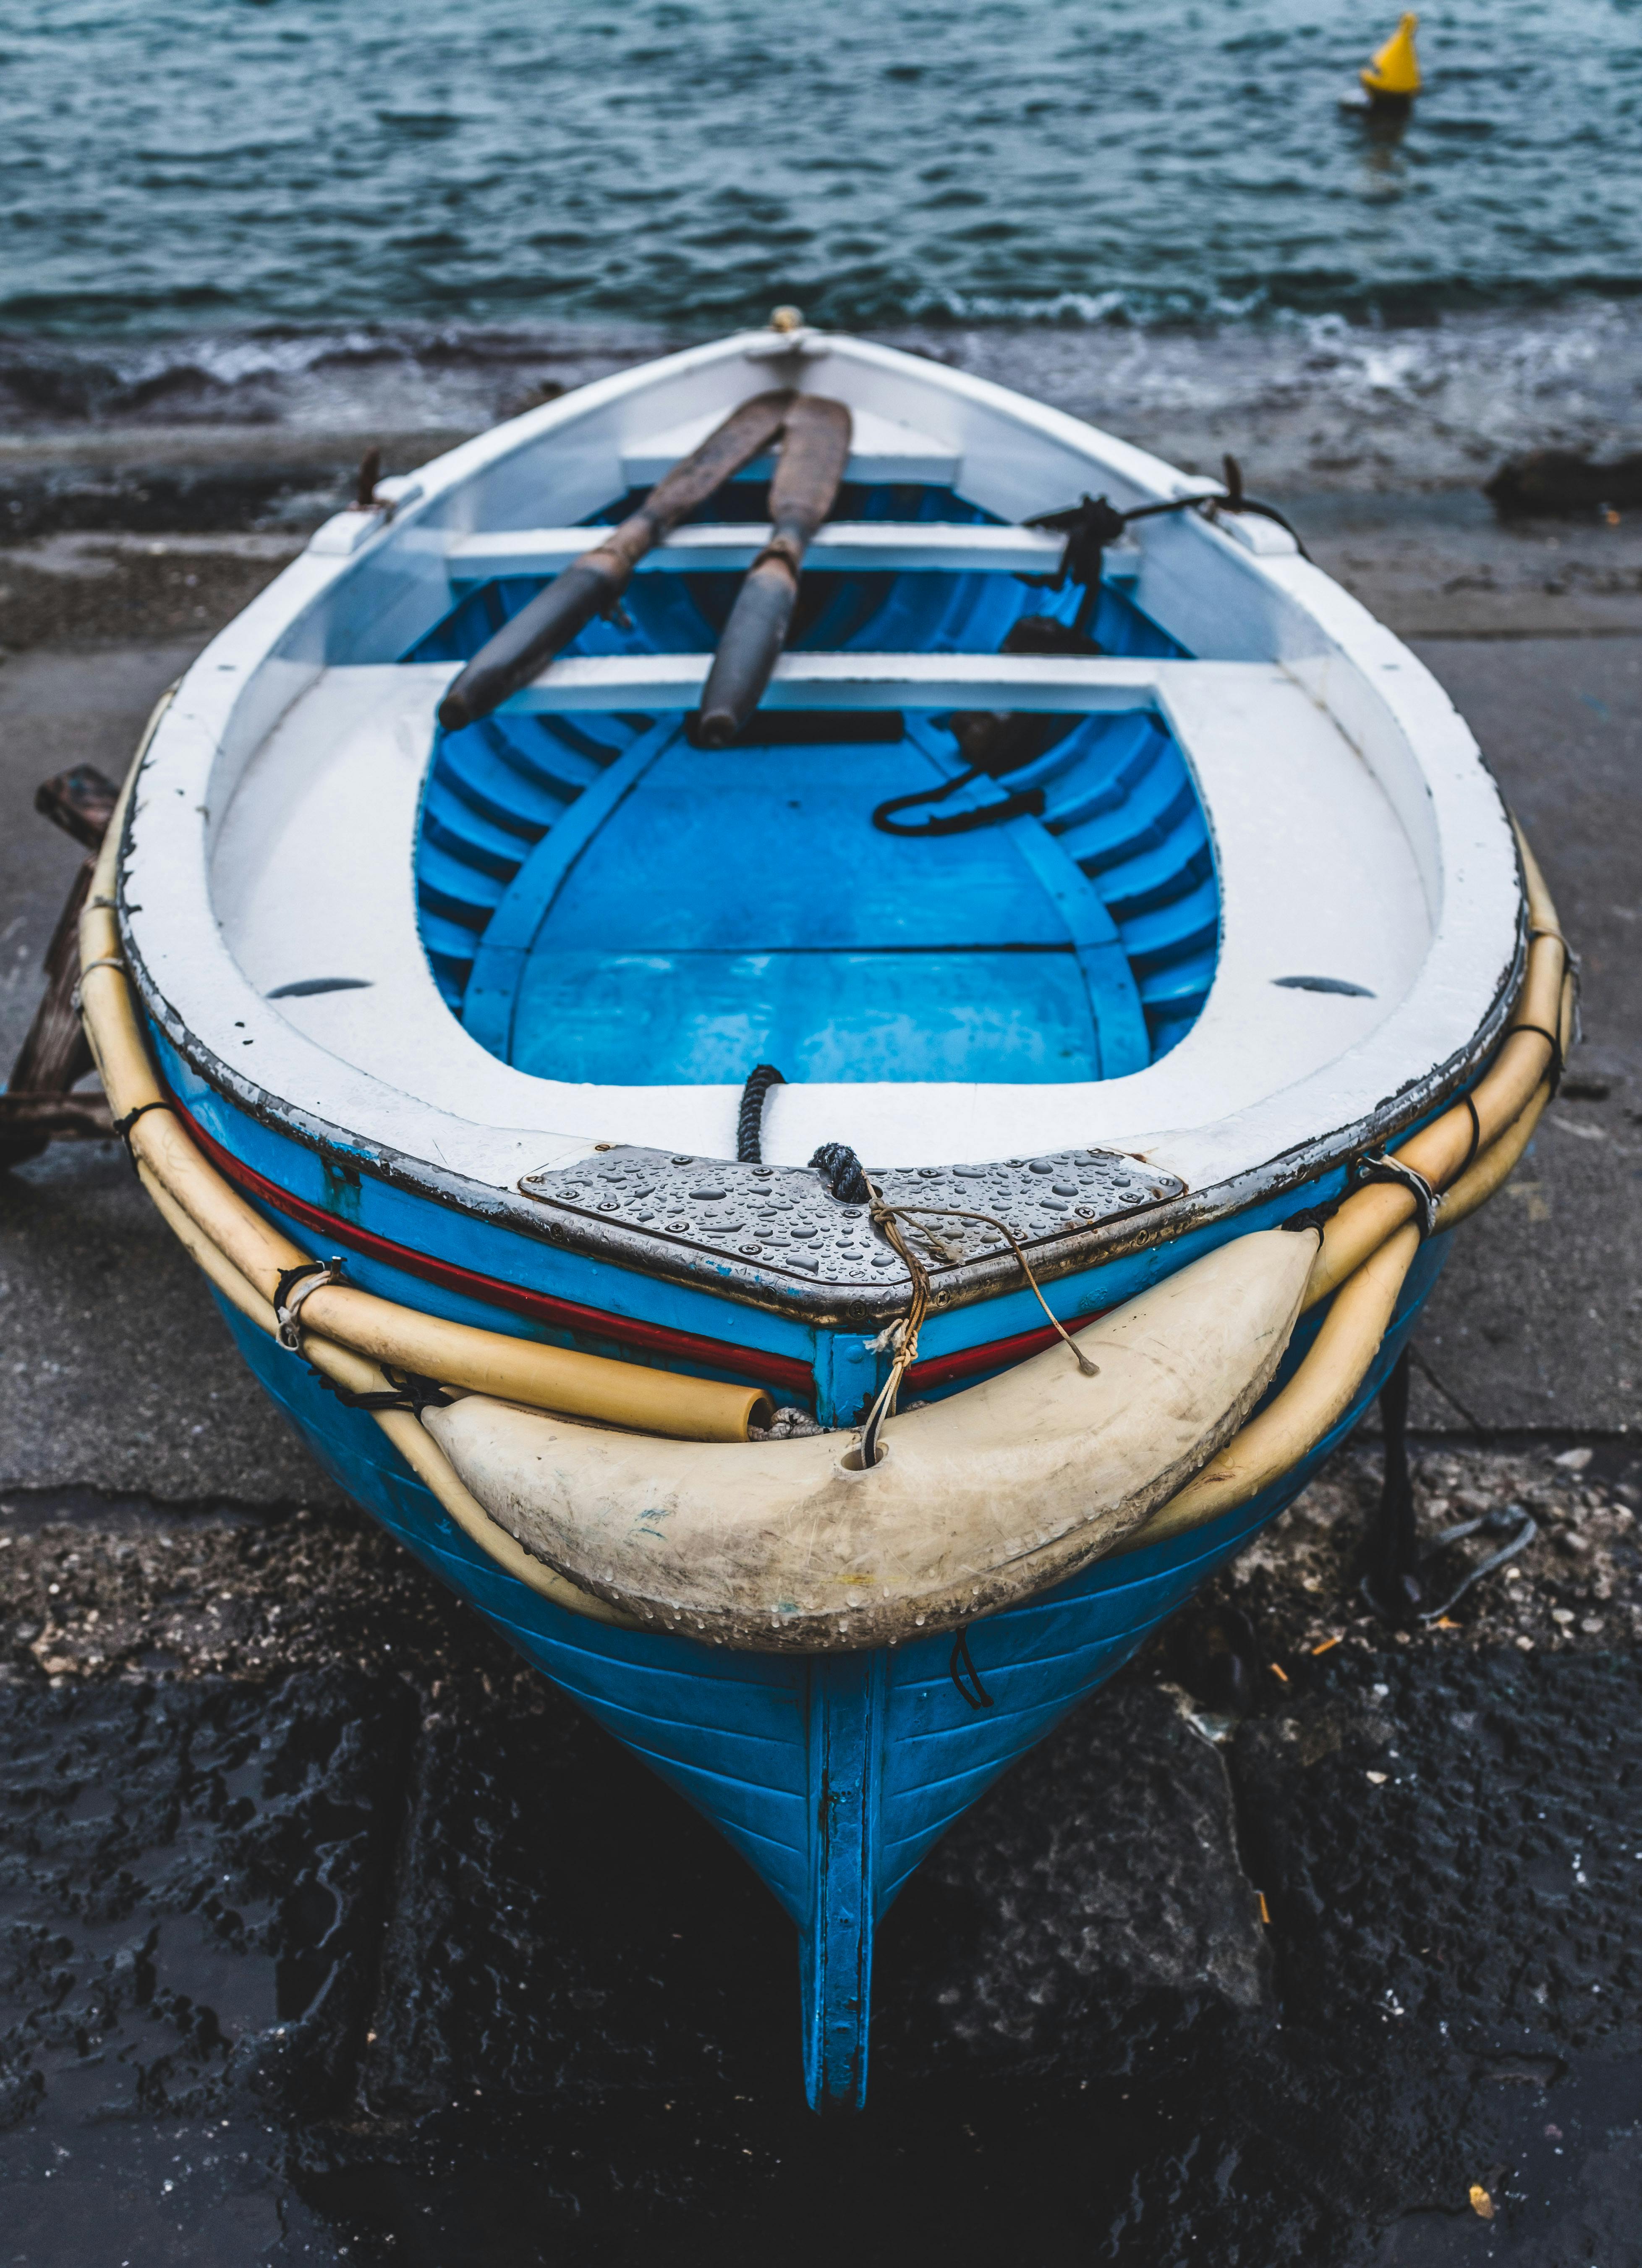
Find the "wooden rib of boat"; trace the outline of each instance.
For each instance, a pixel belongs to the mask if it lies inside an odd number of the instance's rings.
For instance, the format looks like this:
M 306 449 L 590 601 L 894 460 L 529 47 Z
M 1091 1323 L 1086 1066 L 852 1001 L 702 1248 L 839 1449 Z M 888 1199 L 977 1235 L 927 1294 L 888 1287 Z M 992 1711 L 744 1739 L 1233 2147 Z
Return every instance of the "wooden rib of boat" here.
M 1513 830 L 1469 731 L 1419 661 L 1241 501 L 1057 412 L 930 362 L 803 328 L 730 338 L 586 387 L 466 445 L 341 516 L 195 662 L 145 745 L 83 935 L 91 1036 L 145 1181 L 214 1281 L 248 1366 L 339 1481 L 555 1681 L 718 1823 L 799 1926 L 806 2081 L 821 2107 L 863 2098 L 874 1925 L 942 1830 L 1294 1495 L 1381 1384 L 1444 1258 L 1444 1216 L 1404 1226 L 1447 1182 L 1477 1190 L 1525 1136 L 1563 1030 L 1562 962 L 1540 971 Z M 843 405 L 849 452 L 769 520 L 770 440 L 749 411 L 729 477 L 632 532 L 654 487 L 757 397 Z M 725 746 L 694 726 L 715 657 L 761 703 Z

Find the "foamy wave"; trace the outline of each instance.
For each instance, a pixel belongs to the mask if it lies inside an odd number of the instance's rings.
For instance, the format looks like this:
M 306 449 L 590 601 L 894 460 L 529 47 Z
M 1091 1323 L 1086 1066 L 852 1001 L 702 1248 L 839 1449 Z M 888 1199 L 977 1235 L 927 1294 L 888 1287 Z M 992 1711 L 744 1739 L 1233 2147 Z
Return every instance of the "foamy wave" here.
M 1228 303 L 1211 324 L 1146 320 L 1131 296 L 1116 291 L 985 298 L 934 288 L 920 298 L 920 314 L 875 334 L 1053 402 L 1194 468 L 1213 469 L 1225 448 L 1251 459 L 1251 476 L 1285 487 L 1442 486 L 1476 481 L 1506 453 L 1542 444 L 1612 451 L 1642 447 L 1642 303 L 1594 300 L 1535 314 L 1486 313 L 1404 328 Z M 243 425 L 371 436 L 479 430 L 552 387 L 570 387 L 681 342 L 676 336 L 621 327 L 448 324 L 219 331 L 178 337 L 102 343 L 0 338 L 0 408 L 15 431 Z

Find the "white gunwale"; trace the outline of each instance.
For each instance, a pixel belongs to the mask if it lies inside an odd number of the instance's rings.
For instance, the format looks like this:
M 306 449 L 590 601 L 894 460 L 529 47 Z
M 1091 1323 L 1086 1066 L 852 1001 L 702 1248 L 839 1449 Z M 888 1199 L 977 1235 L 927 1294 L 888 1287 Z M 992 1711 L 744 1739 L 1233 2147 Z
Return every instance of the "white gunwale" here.
M 808 546 L 807 564 L 812 571 L 861 572 L 938 571 L 1055 575 L 1064 550 L 1064 537 L 1033 528 L 983 525 L 839 521 L 822 526 Z M 514 530 L 453 537 L 445 556 L 453 582 L 480 581 L 510 575 L 549 577 L 556 574 L 599 541 L 600 530 L 585 526 Z M 770 523 L 685 525 L 639 561 L 638 572 L 745 571 L 773 534 Z
M 1183 701 L 1188 687 L 1254 674 L 1262 683 L 1273 681 L 1270 665 L 1117 659 L 1068 659 L 964 653 L 795 653 L 780 657 L 761 706 L 771 710 L 871 710 L 887 707 L 940 711 L 983 703 L 1020 711 L 1089 712 L 1151 710 L 1170 716 L 1169 688 L 1177 687 Z M 504 705 L 511 711 L 534 713 L 690 709 L 696 706 L 712 658 L 703 653 L 612 659 L 572 657 L 556 661 Z
M 1477 1062 L 1505 1016 L 1520 968 L 1523 923 L 1517 856 L 1499 795 L 1462 720 L 1417 659 L 1281 535 L 1185 512 L 1141 524 L 1136 600 L 1203 659 L 1191 663 L 1046 663 L 1033 657 L 796 655 L 784 660 L 772 699 L 798 705 L 972 706 L 989 690 L 1007 706 L 1156 706 L 1197 771 L 1216 843 L 1224 903 L 1221 969 L 1200 1022 L 1171 1056 L 1130 1079 L 1082 1086 L 833 1086 L 778 1089 L 766 1124 L 777 1162 L 800 1163 L 818 1138 L 843 1138 L 884 1165 L 980 1160 L 1071 1143 L 1138 1152 L 1189 1182 L 1194 1212 L 1232 1210 L 1417 1116 Z M 242 792 L 321 723 L 396 745 L 401 786 L 383 825 L 393 841 L 408 806 L 402 776 L 425 769 L 434 703 L 451 671 L 392 661 L 447 605 L 455 548 L 539 522 L 545 468 L 556 468 L 551 501 L 566 522 L 608 504 L 636 452 L 773 382 L 762 338 L 730 338 L 600 382 L 487 434 L 422 468 L 390 519 L 366 513 L 296 562 L 198 658 L 151 747 L 133 804 L 126 848 L 123 930 L 150 1012 L 190 1066 L 236 1101 L 319 1146 L 392 1160 L 395 1177 L 541 1233 L 540 1211 L 514 1194 L 520 1173 L 583 1158 L 600 1140 L 732 1154 L 736 1089 L 579 1087 L 525 1078 L 478 1049 L 440 1003 L 417 944 L 400 953 L 402 1005 L 424 1019 L 426 1044 L 396 1076 L 357 1057 L 342 1008 L 370 999 L 379 1022 L 389 1004 L 381 992 L 272 1005 L 225 942 L 233 816 Z M 1204 485 L 1070 417 L 982 381 L 861 341 L 838 339 L 802 365 L 803 381 L 916 431 L 962 460 L 961 493 L 1011 524 L 1101 487 L 1122 506 L 1203 491 Z M 1413 955 L 1371 1015 L 1260 982 L 1257 1005 L 1238 978 L 1240 930 L 1270 898 L 1286 852 L 1294 902 L 1340 897 L 1351 873 L 1387 893 L 1378 927 Z M 1303 1075 L 1258 1086 L 1226 1077 L 1290 1013 L 1336 1016 Z M 644 666 L 570 660 L 520 696 L 536 706 L 611 703 L 610 675 Z M 1321 761 L 1351 807 L 1320 832 L 1313 767 Z M 645 702 L 661 703 L 663 674 L 686 707 L 696 657 L 663 658 Z M 402 946 L 416 926 L 410 873 L 397 846 L 391 879 Z M 1328 889 L 1300 892 L 1292 880 L 1317 858 L 1335 861 Z M 1249 854 L 1260 821 L 1274 847 L 1263 862 Z M 326 894 L 305 877 L 302 919 Z

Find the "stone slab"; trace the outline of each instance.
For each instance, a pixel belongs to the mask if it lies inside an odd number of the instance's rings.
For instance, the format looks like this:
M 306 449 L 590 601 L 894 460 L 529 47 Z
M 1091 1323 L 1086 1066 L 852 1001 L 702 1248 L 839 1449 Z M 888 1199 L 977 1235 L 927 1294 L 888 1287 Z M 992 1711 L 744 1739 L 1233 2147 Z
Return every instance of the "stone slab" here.
M 252 1391 L 204 1284 L 148 1204 L 120 1151 L 107 1144 L 62 1145 L 11 1173 L 0 1173 L 0 1491 L 78 1484 L 190 1502 L 209 1496 L 247 1502 L 343 1501 L 271 1407 Z M 83 761 L 121 778 L 153 702 L 191 661 L 198 642 L 13 654 L 0 669 L 0 1058 L 9 1067 L 39 1001 L 40 960 L 84 852 L 32 808 L 40 779 Z
M 1508 1188 L 1459 1233 L 1416 1340 L 1416 1427 L 1619 1434 L 1642 1424 L 1642 637 L 1594 639 L 1527 639 L 1505 643 L 1415 641 L 1472 726 L 1540 858 L 1566 933 L 1583 960 L 1585 1044 L 1574 1053 L 1565 1086 Z

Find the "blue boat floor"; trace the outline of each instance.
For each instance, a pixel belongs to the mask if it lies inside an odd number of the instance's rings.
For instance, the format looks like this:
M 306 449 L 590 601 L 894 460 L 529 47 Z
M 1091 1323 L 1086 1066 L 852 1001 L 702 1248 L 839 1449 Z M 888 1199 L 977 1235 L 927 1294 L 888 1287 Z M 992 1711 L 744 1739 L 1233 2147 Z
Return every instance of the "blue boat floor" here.
M 801 1080 L 921 1079 L 1082 1080 L 1102 1075 L 1101 1026 L 1138 1020 L 1138 999 L 1120 952 L 1092 983 L 1086 932 L 1116 947 L 1116 930 L 1086 880 L 1058 848 L 1049 851 L 1065 890 L 1087 901 L 1083 923 L 1071 921 L 1008 828 L 914 843 L 876 829 L 871 814 L 885 798 L 943 787 L 951 774 L 913 741 L 700 751 L 680 734 L 621 798 L 567 867 L 552 832 L 524 862 L 476 965 L 472 994 L 482 1041 L 537 1077 L 611 1084 L 739 1083 L 762 1060 Z

